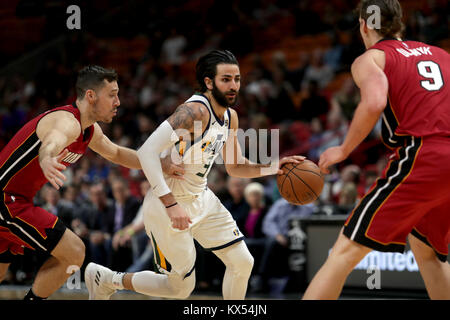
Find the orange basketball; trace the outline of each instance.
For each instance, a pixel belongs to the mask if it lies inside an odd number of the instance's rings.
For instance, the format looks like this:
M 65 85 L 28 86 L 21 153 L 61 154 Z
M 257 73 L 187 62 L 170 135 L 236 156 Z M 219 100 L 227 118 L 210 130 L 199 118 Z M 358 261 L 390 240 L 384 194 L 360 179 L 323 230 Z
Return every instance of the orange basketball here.
M 324 178 L 320 171 L 319 167 L 313 162 L 309 160 L 305 160 L 298 164 L 288 163 L 282 166 L 281 169 L 284 173 L 277 176 L 277 183 L 279 191 L 282 197 L 292 204 L 301 205 L 307 204 L 313 202 L 319 197 L 324 185 Z

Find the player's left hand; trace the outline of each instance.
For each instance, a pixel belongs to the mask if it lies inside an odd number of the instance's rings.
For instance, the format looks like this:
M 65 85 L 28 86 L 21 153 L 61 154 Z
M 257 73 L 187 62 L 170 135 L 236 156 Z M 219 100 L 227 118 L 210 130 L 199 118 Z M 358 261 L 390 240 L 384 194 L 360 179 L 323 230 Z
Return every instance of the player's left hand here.
M 281 170 L 281 168 L 284 164 L 289 163 L 297 164 L 305 160 L 307 158 L 303 156 L 293 155 L 295 156 L 290 156 L 284 157 L 279 161 L 278 170 L 277 174 L 283 174 L 283 170 Z
M 169 154 L 163 158 L 161 158 L 161 164 L 163 172 L 170 176 L 171 177 L 176 179 L 183 180 L 184 178 L 183 176 L 185 172 L 184 165 L 182 161 L 178 161 L 174 162 L 172 159 L 173 153 Z
M 330 173 L 329 168 L 329 167 L 346 159 L 348 157 L 347 156 L 341 146 L 336 146 L 338 147 L 332 147 L 327 149 L 321 154 L 318 165 L 321 171 L 321 172 L 326 174 Z

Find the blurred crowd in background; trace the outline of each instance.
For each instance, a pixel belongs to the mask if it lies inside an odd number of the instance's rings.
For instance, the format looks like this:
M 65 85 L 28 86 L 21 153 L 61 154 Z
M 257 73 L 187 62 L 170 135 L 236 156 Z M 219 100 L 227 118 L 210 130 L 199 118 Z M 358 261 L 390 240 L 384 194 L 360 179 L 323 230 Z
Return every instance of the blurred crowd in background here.
M 241 129 L 280 129 L 280 155 L 301 154 L 316 162 L 325 149 L 342 143 L 359 99 L 359 91 L 349 75 L 351 62 L 365 50 L 359 36 L 358 20 L 353 11 L 358 1 L 298 1 L 276 0 L 218 1 L 171 1 L 170 7 L 162 2 L 132 1 L 120 8 L 115 1 L 81 1 L 84 31 L 68 31 L 57 27 L 58 23 L 64 25 L 67 15 L 47 14 L 41 32 L 41 43 L 60 37 L 63 44 L 35 63 L 32 76 L 22 73 L 4 75 L 0 71 L 0 149 L 4 146 L 23 124 L 38 114 L 56 106 L 72 103 L 75 99 L 76 72 L 84 65 L 97 64 L 119 70 L 120 104 L 118 115 L 111 124 L 102 125 L 103 132 L 114 142 L 135 149 L 139 148 L 156 127 L 195 91 L 194 70 L 196 58 L 212 49 L 229 49 L 239 58 L 243 79 L 237 107 Z M 345 162 L 332 169 L 319 200 L 307 206 L 294 206 L 279 197 L 275 176 L 251 180 L 228 177 L 223 165 L 217 163 L 208 175 L 209 186 L 220 198 L 236 220 L 256 261 L 250 284 L 250 292 L 270 292 L 270 279 L 288 276 L 289 220 L 293 217 L 307 217 L 313 215 L 347 215 L 384 169 L 389 153 L 379 140 L 381 126 L 377 125 L 371 134 Z M 120 271 L 136 271 L 153 268 L 151 244 L 143 229 L 140 207 L 149 185 L 142 171 L 119 167 L 90 152 L 75 165 L 64 171 L 67 181 L 60 191 L 46 185 L 35 198 L 35 203 L 58 216 L 85 242 L 87 250 L 86 263 L 93 261 Z M 405 9 L 405 38 L 437 45 L 448 44 L 448 1 L 425 1 L 400 1 Z M 199 291 L 220 290 L 223 267 L 215 257 L 198 246 L 197 273 Z M 19 258 L 12 266 L 6 283 L 30 283 L 36 269 L 46 256 L 34 255 Z M 121 60 L 107 60 L 110 47 L 118 36 L 122 39 L 145 39 L 146 46 L 140 55 L 125 51 L 119 53 Z M 37 1 L 16 1 L 15 13 L 25 19 L 38 7 Z M 307 43 L 319 41 L 324 45 L 292 48 L 289 43 Z M 17 58 L 2 53 L 3 67 Z M 280 29 L 292 42 L 280 41 Z

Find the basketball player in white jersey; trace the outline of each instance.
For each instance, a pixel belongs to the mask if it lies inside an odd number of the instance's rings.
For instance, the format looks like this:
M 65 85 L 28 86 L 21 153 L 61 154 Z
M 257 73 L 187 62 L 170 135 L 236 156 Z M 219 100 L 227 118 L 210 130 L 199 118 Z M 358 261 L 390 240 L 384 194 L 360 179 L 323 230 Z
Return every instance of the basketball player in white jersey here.
M 102 266 L 90 262 L 86 269 L 85 277 L 90 299 L 108 299 L 117 289 L 126 289 L 152 296 L 183 299 L 189 297 L 195 286 L 195 273 L 194 269 L 196 254 L 194 243 L 194 238 L 206 249 L 212 251 L 222 260 L 226 267 L 223 283 L 223 299 L 244 299 L 254 260 L 243 241 L 243 237 L 230 213 L 207 186 L 207 176 L 216 157 L 221 153 L 229 175 L 244 178 L 252 178 L 282 173 L 280 167 L 287 162 L 298 163 L 305 158 L 298 156 L 286 157 L 271 165 L 256 164 L 243 157 L 236 135 L 238 124 L 238 115 L 231 107 L 235 105 L 240 86 L 240 72 L 237 60 L 231 52 L 214 50 L 199 59 L 196 68 L 196 77 L 202 93 L 195 94 L 183 104 L 165 121 L 154 132 L 137 152 L 144 172 L 152 187 L 145 197 L 144 204 L 144 220 L 147 233 L 152 241 L 158 273 L 147 271 L 126 274 L 112 271 Z M 185 172 L 183 180 L 175 179 L 163 174 L 159 160 L 159 155 L 174 151 L 183 158 Z

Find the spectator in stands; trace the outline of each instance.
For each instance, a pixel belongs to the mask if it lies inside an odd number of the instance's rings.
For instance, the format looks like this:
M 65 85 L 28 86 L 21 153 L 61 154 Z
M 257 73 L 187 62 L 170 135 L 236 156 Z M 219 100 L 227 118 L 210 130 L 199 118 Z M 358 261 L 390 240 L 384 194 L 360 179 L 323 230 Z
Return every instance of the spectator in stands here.
M 152 269 L 152 265 L 153 251 L 151 241 L 146 234 L 143 216 L 143 207 L 141 205 L 133 221 L 114 234 L 112 242 L 112 246 L 116 248 L 130 244 L 133 252 L 133 264 L 127 268 L 126 272 L 137 272 Z M 145 196 L 150 188 L 150 183 L 146 179 L 140 182 L 140 191 L 143 197 Z
M 320 49 L 316 49 L 313 53 L 311 57 L 311 61 L 310 65 L 306 68 L 303 81 L 302 87 L 304 88 L 312 81 L 316 81 L 320 90 L 324 89 L 333 78 L 334 74 L 333 69 L 328 65 L 324 63 L 323 57 L 323 53 Z
M 111 185 L 114 201 L 113 207 L 111 209 L 107 214 L 106 218 L 102 227 L 104 232 L 108 233 L 113 237 L 115 233 L 120 231 L 124 227 L 132 222 L 136 215 L 140 207 L 140 202 L 129 194 L 127 181 L 122 178 L 118 178 L 113 181 Z M 111 240 L 112 252 L 110 266 L 115 270 L 124 271 L 131 265 L 133 261 L 131 245 L 127 243 L 123 245 L 117 244 L 113 244 Z
M 291 121 L 297 117 L 296 112 L 295 106 L 293 100 L 294 90 L 290 83 L 286 79 L 286 75 L 284 71 L 279 68 L 275 68 L 272 73 L 273 77 L 273 81 L 268 102 L 268 115 L 274 123 L 279 123 L 285 121 Z
M 339 196 L 338 204 L 334 213 L 332 214 L 341 214 L 346 215 L 350 213 L 352 211 L 355 206 L 358 199 L 358 193 L 356 184 L 352 182 L 348 182 L 343 185 L 341 190 Z
M 263 221 L 263 232 L 267 239 L 261 262 L 256 271 L 257 277 L 252 281 L 255 288 L 264 290 L 268 284 L 269 277 L 286 277 L 288 274 L 288 268 L 287 257 L 289 252 L 288 243 L 289 222 L 293 218 L 309 217 L 318 210 L 316 204 L 310 204 L 299 206 L 288 203 L 284 198 L 280 198 L 270 208 Z
M 264 234 L 262 230 L 262 223 L 265 216 L 267 212 L 267 208 L 265 202 L 264 190 L 264 186 L 257 182 L 252 182 L 246 186 L 244 191 L 245 199 L 249 206 L 249 210 L 246 216 L 244 225 L 244 229 L 241 230 L 246 237 L 246 242 L 252 240 L 264 238 Z
M 235 220 L 239 229 L 244 231 L 245 227 L 245 222 L 246 216 L 250 208 L 244 197 L 244 191 L 246 187 L 250 181 L 249 179 L 228 176 L 227 183 L 227 188 L 231 198 L 223 203 L 226 208 L 228 209 Z
M 100 157 L 92 157 L 91 162 L 90 160 L 90 165 L 87 175 L 88 173 L 89 180 L 90 182 L 94 182 L 101 181 L 107 178 L 109 173 L 110 167 L 111 165 L 104 158 Z
M 324 52 L 323 59 L 324 63 L 329 66 L 332 70 L 332 71 L 336 73 L 339 69 L 341 65 L 341 60 L 343 52 L 343 46 L 341 42 L 340 44 L 340 36 L 337 32 L 333 32 L 329 34 L 329 35 L 331 42 L 331 47 Z
M 247 246 L 255 259 L 255 266 L 260 266 L 261 260 L 267 240 L 262 230 L 262 223 L 267 212 L 267 209 L 264 198 L 264 187 L 261 183 L 253 182 L 246 186 L 244 193 L 246 201 L 249 205 L 250 209 L 245 220 L 244 229 L 241 230 L 244 235 Z M 255 280 L 250 281 L 254 291 L 261 288 L 254 288 L 258 285 Z M 254 269 L 252 273 L 256 275 L 253 279 L 258 279 L 258 270 Z
M 308 140 L 309 145 L 308 158 L 310 160 L 316 162 L 318 161 L 320 156 L 319 149 L 322 140 L 323 132 L 323 124 L 321 120 L 317 117 L 313 117 L 311 121 L 310 126 L 311 134 Z
M 344 188 L 344 186 L 350 183 L 356 187 L 359 184 L 361 175 L 361 169 L 356 165 L 348 165 L 340 170 L 340 179 L 333 184 L 331 189 L 331 193 L 335 203 L 339 203 L 340 194 Z M 344 201 L 347 203 L 349 201 Z
M 324 96 L 320 94 L 319 89 L 318 82 L 315 80 L 311 80 L 308 84 L 306 91 L 306 97 L 302 100 L 299 113 L 299 118 L 305 122 L 310 123 L 313 118 L 325 118 L 327 113 L 329 109 L 329 102 Z
M 161 50 L 161 55 L 162 61 L 171 65 L 178 65 L 184 62 L 185 58 L 184 53 L 185 48 L 187 44 L 187 41 L 184 35 L 178 33 L 176 28 L 173 25 L 170 31 L 170 36 L 164 40 Z
M 323 153 L 327 148 L 334 146 L 340 145 L 343 141 L 348 127 L 348 123 L 342 114 L 341 110 L 337 108 L 331 110 L 327 115 L 327 129 L 323 132 L 321 142 L 318 151 L 319 154 Z
M 74 213 L 73 211 L 73 207 L 60 202 L 61 197 L 59 191 L 49 185 L 45 185 L 42 191 L 42 195 L 44 202 L 42 208 L 55 215 L 68 227 L 70 228 L 71 222 L 73 218 Z
M 88 199 L 84 200 L 71 224 L 73 230 L 83 241 L 86 247 L 86 252 L 85 265 L 92 261 L 96 263 L 103 263 L 107 264 L 110 260 L 111 251 L 108 242 L 110 239 L 110 234 L 103 231 L 102 228 L 104 224 L 105 217 L 113 208 L 112 200 L 107 198 L 106 192 L 103 184 L 99 182 L 89 186 Z
M 353 118 L 353 114 L 360 99 L 359 91 L 351 77 L 347 77 L 349 78 L 345 79 L 340 89 L 333 95 L 332 102 L 336 103 L 341 110 L 343 115 L 347 120 L 351 120 Z

